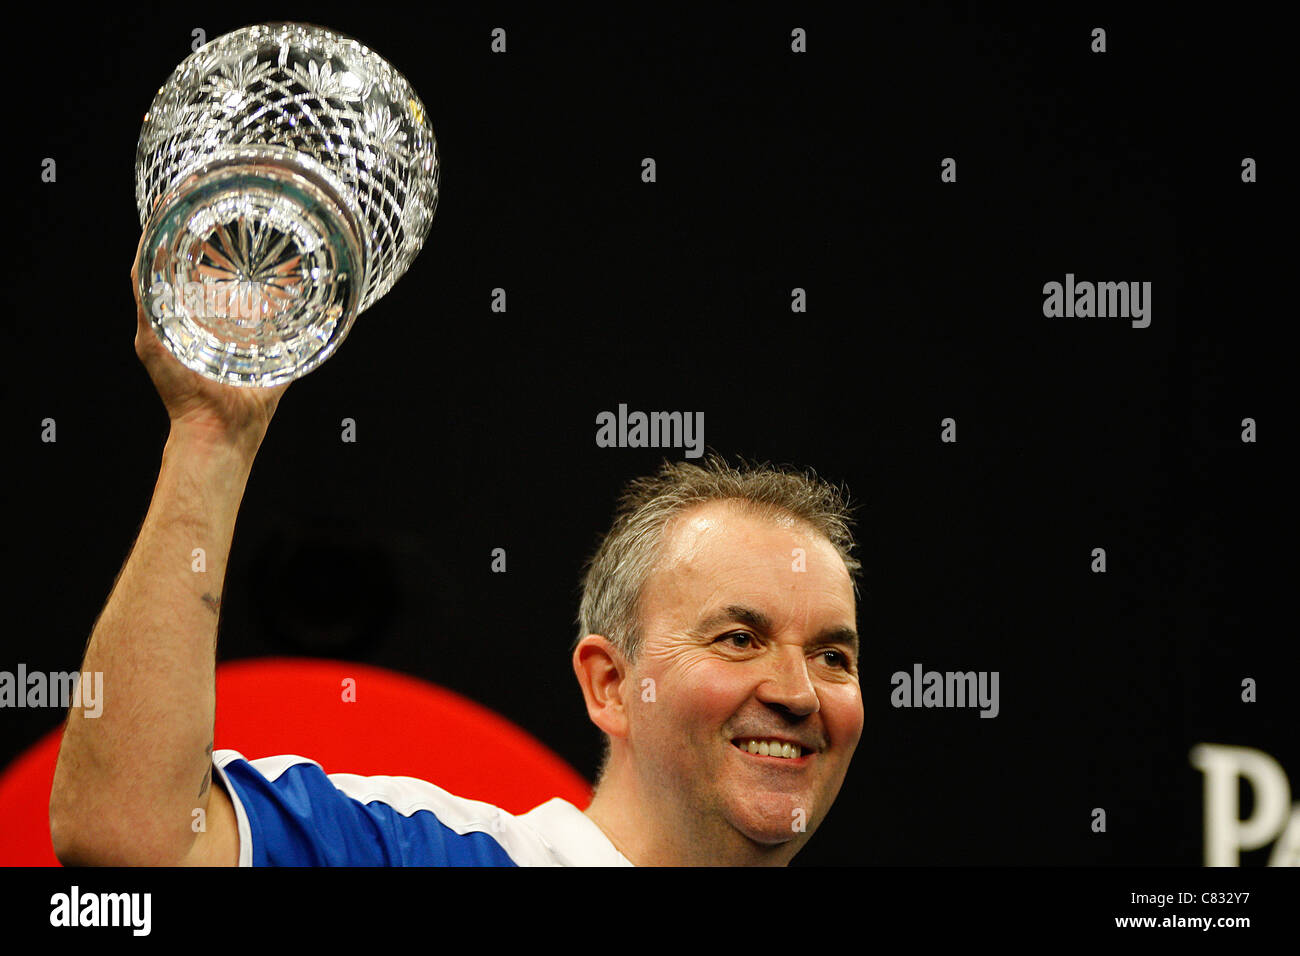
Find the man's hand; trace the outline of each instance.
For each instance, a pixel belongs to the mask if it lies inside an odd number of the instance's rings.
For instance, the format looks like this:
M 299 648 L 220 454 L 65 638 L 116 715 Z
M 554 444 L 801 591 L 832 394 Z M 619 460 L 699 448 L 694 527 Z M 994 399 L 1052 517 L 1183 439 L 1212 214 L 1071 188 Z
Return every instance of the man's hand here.
M 180 431 L 212 441 L 255 451 L 262 441 L 281 396 L 291 383 L 267 388 L 251 388 L 217 383 L 182 365 L 158 338 L 140 300 L 138 274 L 143 234 L 131 272 L 132 285 L 137 306 L 136 354 L 147 370 L 168 412 L 174 431 Z

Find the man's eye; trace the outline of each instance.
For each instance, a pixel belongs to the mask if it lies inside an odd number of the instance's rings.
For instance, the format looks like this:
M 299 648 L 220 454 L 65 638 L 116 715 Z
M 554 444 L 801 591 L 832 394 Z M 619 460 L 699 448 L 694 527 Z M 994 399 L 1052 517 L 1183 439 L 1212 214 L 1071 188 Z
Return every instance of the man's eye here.
M 738 649 L 749 649 L 753 647 L 754 637 L 746 632 L 734 632 L 718 638 L 718 641 L 724 641 L 729 643 L 734 647 Z
M 831 666 L 847 670 L 849 667 L 849 660 L 846 654 L 837 650 L 826 650 L 821 653 Z

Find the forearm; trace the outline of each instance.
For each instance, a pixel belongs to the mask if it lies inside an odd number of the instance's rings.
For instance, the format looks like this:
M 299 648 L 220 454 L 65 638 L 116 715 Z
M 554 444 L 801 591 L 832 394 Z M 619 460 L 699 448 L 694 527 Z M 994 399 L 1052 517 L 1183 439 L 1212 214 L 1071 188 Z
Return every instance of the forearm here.
M 167 442 L 151 504 L 134 547 L 93 630 L 81 671 L 103 673 L 103 707 L 99 717 L 86 717 L 78 707 L 69 711 L 51 795 L 51 824 L 57 850 L 73 858 L 121 864 L 175 863 L 194 842 L 194 809 L 207 809 L 215 703 L 215 649 L 225 573 L 238 511 L 255 453 L 174 430 Z

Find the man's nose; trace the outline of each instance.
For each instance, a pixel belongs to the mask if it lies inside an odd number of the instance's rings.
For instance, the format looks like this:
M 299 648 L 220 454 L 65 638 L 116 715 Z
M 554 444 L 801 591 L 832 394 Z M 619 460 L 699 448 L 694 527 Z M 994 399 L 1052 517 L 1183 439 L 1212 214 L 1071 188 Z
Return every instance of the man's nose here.
M 765 703 L 779 705 L 801 717 L 816 712 L 820 709 L 820 702 L 808 671 L 807 661 L 801 648 L 793 647 L 780 647 L 772 657 L 770 673 L 759 688 L 757 697 Z

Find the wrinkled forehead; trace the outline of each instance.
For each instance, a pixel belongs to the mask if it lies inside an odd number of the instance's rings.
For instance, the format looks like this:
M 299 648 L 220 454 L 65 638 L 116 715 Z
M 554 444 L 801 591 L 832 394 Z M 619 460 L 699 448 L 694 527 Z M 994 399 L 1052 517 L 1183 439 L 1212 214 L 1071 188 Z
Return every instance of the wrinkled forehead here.
M 726 499 L 689 506 L 671 518 L 663 529 L 656 567 L 664 567 L 705 554 L 710 547 L 733 547 L 747 545 L 754 549 L 778 544 L 772 532 L 784 532 L 780 544 L 788 537 L 802 538 L 804 545 L 815 543 L 822 544 L 834 551 L 834 546 L 810 525 L 786 511 L 736 499 Z
M 694 506 L 678 514 L 665 526 L 656 561 L 646 585 L 663 597 L 698 604 L 721 590 L 735 591 L 732 597 L 760 594 L 813 597 L 823 595 L 831 601 L 854 606 L 852 582 L 843 561 L 833 544 L 812 526 L 785 511 L 775 511 L 727 499 Z

